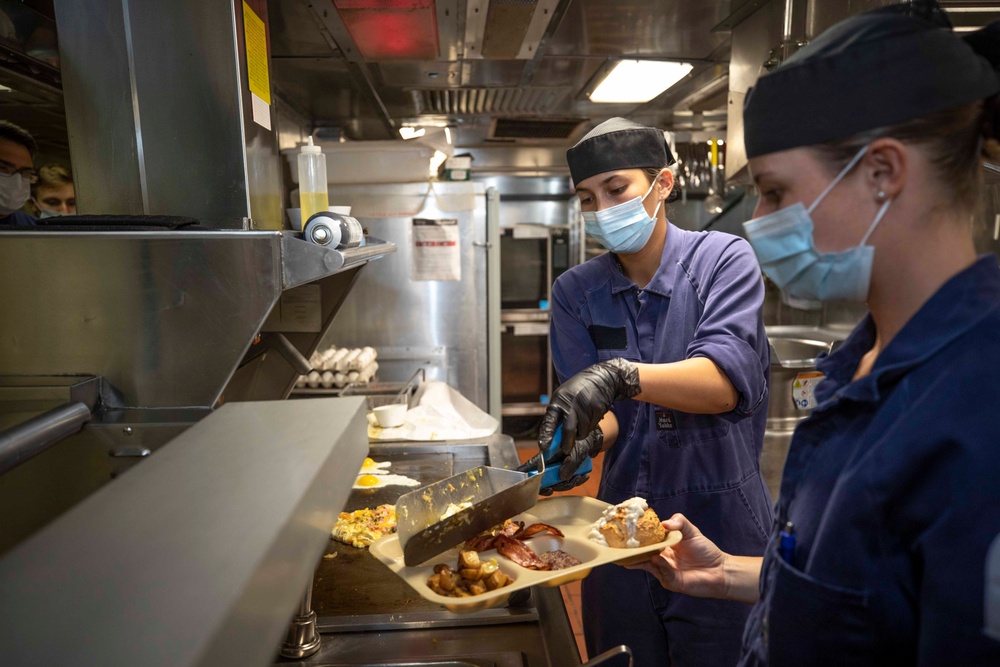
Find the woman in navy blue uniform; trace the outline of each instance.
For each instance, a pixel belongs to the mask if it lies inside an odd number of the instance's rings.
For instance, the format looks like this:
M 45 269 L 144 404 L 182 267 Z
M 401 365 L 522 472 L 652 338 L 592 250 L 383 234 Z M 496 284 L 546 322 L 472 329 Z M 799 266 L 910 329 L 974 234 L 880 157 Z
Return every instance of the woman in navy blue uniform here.
M 764 290 L 759 267 L 747 241 L 729 234 L 684 231 L 668 222 L 664 205 L 673 190 L 672 157 L 660 131 L 616 117 L 596 127 L 566 154 L 588 232 L 610 251 L 562 274 L 553 287 L 551 339 L 554 362 L 561 384 L 554 393 L 541 429 L 540 446 L 547 448 L 557 424 L 564 427 L 561 491 L 585 478 L 574 473 L 582 461 L 606 449 L 599 499 L 615 504 L 639 495 L 663 518 L 682 511 L 711 526 L 730 550 L 762 555 L 771 518 L 771 502 L 759 470 L 768 392 L 769 350 L 761 319 Z M 666 592 L 651 575 L 612 565 L 596 569 L 583 583 L 583 615 L 588 652 L 593 655 L 623 643 L 630 646 L 640 667 L 661 666 L 666 659 L 680 667 L 734 663 L 749 608 L 737 602 L 697 599 Z
M 959 39 L 935 2 L 880 9 L 842 21 L 759 80 L 748 96 L 744 117 L 748 164 L 761 196 L 756 217 L 744 226 L 764 271 L 794 300 L 866 300 L 870 311 L 842 346 L 817 364 L 826 377 L 815 392 L 819 404 L 795 432 L 784 473 L 769 545 L 763 559 L 716 545 L 714 531 L 685 516 L 672 516 L 664 525 L 683 532 L 684 540 L 641 565 L 670 589 L 693 595 L 756 602 L 746 627 L 741 665 L 1000 665 L 1000 642 L 984 633 L 984 575 L 989 545 L 1000 532 L 1000 441 L 996 410 L 1000 393 L 1000 270 L 996 255 L 976 256 L 973 225 L 983 181 L 982 158 L 997 160 L 1000 23 Z

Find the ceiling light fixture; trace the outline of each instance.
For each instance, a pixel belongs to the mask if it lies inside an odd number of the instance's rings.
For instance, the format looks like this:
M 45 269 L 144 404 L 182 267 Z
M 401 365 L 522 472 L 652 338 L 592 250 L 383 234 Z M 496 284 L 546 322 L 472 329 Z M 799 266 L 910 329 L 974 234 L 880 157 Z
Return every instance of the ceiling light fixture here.
M 653 99 L 688 75 L 693 68 L 692 64 L 667 61 L 637 60 L 623 60 L 618 62 L 605 78 L 589 96 L 590 102 L 601 103 L 644 103 Z
M 403 140 L 408 140 L 424 136 L 426 131 L 424 128 L 408 127 L 399 127 L 399 133 Z

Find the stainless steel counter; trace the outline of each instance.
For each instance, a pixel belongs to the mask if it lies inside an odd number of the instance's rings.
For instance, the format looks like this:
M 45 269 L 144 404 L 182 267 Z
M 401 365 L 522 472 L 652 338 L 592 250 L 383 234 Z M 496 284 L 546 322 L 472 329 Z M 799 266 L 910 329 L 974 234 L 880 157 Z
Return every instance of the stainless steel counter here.
M 332 398 L 311 401 L 231 403 L 210 414 L 137 466 L 101 489 L 0 559 L 0 664 L 188 666 L 192 665 L 263 665 L 272 660 L 321 553 L 367 450 L 365 410 L 362 398 Z

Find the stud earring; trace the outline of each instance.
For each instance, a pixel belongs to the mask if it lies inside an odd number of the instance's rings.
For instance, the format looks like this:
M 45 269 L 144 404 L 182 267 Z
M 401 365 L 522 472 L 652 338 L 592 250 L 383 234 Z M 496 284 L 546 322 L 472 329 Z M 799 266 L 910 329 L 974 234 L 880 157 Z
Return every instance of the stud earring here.
M 883 190 L 879 190 L 876 195 L 877 201 L 882 202 L 884 202 L 886 198 L 886 194 Z

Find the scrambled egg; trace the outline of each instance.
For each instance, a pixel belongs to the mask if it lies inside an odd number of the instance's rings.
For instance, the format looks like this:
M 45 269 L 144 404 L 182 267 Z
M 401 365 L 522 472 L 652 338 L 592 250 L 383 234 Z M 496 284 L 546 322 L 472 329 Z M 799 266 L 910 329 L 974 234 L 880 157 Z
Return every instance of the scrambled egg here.
M 394 505 L 384 504 L 373 509 L 367 508 L 350 512 L 342 512 L 332 531 L 332 537 L 336 540 L 358 548 L 366 548 L 374 541 L 396 530 L 396 514 Z

